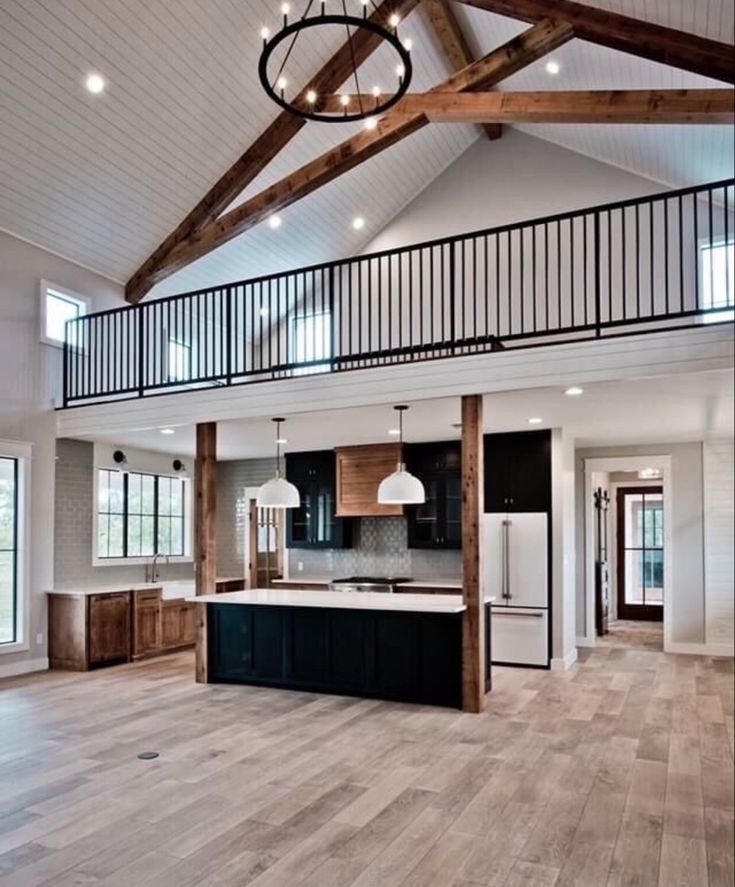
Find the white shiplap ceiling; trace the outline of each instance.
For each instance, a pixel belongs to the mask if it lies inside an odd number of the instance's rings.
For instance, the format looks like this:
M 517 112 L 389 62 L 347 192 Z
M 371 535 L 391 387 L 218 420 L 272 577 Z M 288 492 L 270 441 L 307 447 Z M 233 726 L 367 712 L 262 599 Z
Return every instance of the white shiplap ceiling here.
M 275 116 L 277 110 L 262 91 L 256 74 L 261 24 L 276 22 L 278 2 L 267 0 L 0 0 L 0 227 L 123 282 Z M 283 212 L 284 226 L 276 233 L 263 224 L 164 282 L 156 291 L 158 295 L 281 270 L 355 253 L 478 137 L 473 126 L 430 126 Z M 674 186 L 732 175 L 733 129 L 725 127 L 535 126 L 533 134 Z M 555 53 L 562 73 L 551 81 L 540 62 L 507 81 L 506 88 L 684 87 L 710 84 L 701 78 L 576 41 Z M 595 0 L 595 5 L 733 43 L 732 0 Z M 251 195 L 348 136 L 355 127 L 309 124 L 245 192 Z M 448 64 L 417 11 L 406 20 L 401 33 L 414 39 L 415 89 L 426 89 L 449 74 Z M 475 49 L 485 53 L 524 29 L 525 24 L 454 4 Z M 305 82 L 342 40 L 330 32 L 289 73 L 293 82 Z M 103 96 L 91 96 L 83 87 L 89 71 L 102 72 L 109 85 Z M 379 80 L 383 66 L 378 52 L 363 68 L 365 81 Z M 356 214 L 366 218 L 366 227 L 356 234 L 349 224 Z

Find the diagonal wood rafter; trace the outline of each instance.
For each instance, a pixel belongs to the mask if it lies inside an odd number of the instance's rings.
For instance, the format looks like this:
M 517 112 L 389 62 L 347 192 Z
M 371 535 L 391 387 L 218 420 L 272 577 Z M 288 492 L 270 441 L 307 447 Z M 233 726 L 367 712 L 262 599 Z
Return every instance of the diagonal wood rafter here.
M 133 303 L 140 301 L 153 285 L 155 271 L 172 250 L 193 234 L 218 217 L 305 125 L 307 121 L 284 110 L 277 117 L 215 184 L 177 227 L 159 246 L 132 276 L 126 286 L 126 301 Z M 363 29 L 352 37 L 352 47 L 346 41 L 301 91 L 301 97 L 311 88 L 319 95 L 332 93 L 347 81 L 353 69 L 352 56 L 358 68 L 382 43 L 378 35 Z M 384 23 L 394 12 L 404 19 L 417 5 L 420 0 L 385 0 L 370 17 L 377 22 Z
M 173 249 L 147 278 L 150 286 L 228 242 L 261 222 L 270 214 L 292 204 L 427 125 L 429 121 L 424 114 L 407 115 L 390 111 L 380 120 L 376 130 L 361 132 L 303 166 L 298 170 L 243 203 L 197 232 Z M 431 92 L 461 92 L 467 90 L 488 89 L 567 42 L 573 35 L 572 27 L 549 20 L 544 20 L 435 87 Z
M 450 63 L 456 71 L 460 70 L 476 60 L 476 56 L 472 51 L 458 20 L 451 7 L 451 0 L 422 0 L 421 11 L 435 33 Z M 496 123 L 483 124 L 483 129 L 489 139 L 494 140 L 502 136 L 502 127 Z
M 475 93 L 436 92 L 421 94 L 407 94 L 395 108 L 393 113 L 407 115 L 424 114 L 430 122 L 445 123 L 569 123 L 592 124 L 606 123 L 703 124 L 732 124 L 735 111 L 735 89 L 693 89 L 534 91 Z M 325 106 L 328 111 L 340 111 L 339 101 L 330 99 Z M 361 97 L 365 103 L 370 103 L 370 95 Z
M 551 17 L 572 27 L 576 38 L 731 84 L 735 84 L 735 55 L 734 46 L 569 0 L 458 0 L 463 3 L 486 11 L 532 23 Z

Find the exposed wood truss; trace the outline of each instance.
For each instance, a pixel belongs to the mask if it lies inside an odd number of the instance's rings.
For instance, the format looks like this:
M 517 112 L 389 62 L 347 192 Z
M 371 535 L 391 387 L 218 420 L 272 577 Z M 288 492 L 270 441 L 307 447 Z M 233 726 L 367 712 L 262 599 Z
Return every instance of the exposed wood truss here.
M 457 72 L 477 59 L 472 51 L 459 23 L 451 7 L 451 0 L 422 0 L 421 9 L 437 36 L 450 63 Z M 485 123 L 483 128 L 489 138 L 493 140 L 501 137 L 502 131 L 501 126 L 496 123 Z
M 423 114 L 408 115 L 391 112 L 385 114 L 374 131 L 363 131 L 312 161 L 193 234 L 170 252 L 149 276 L 149 286 L 231 240 L 264 220 L 268 215 L 293 203 L 430 123 Z M 443 93 L 459 92 L 470 89 L 488 89 L 567 42 L 573 34 L 570 27 L 550 21 L 543 21 L 449 78 L 432 91 Z
M 469 5 L 494 13 L 529 22 L 536 22 L 550 17 L 573 28 L 575 37 L 600 45 L 732 84 L 735 84 L 735 56 L 733 46 L 569 0 L 459 0 Z
M 642 90 L 542 93 L 489 93 L 496 84 L 574 37 L 731 84 L 735 83 L 735 56 L 732 46 L 569 0 L 460 0 L 470 6 L 533 23 L 533 27 L 477 62 L 472 60 L 472 53 L 447 0 L 424 0 L 425 11 L 457 73 L 425 94 L 411 95 L 380 119 L 376 129 L 352 137 L 226 213 L 231 203 L 304 126 L 306 121 L 284 110 L 127 282 L 126 299 L 137 303 L 156 283 L 256 225 L 272 213 L 291 204 L 432 122 L 474 122 L 484 125 L 492 138 L 502 123 L 524 122 L 613 123 L 732 123 L 733 95 L 730 90 Z M 343 46 L 302 90 L 301 97 L 311 88 L 321 96 L 332 95 L 347 79 L 352 69 L 352 52 L 358 66 L 380 45 L 380 38 L 363 31 Z M 380 22 L 395 11 L 404 19 L 420 0 L 386 0 L 372 16 Z
M 219 216 L 247 186 L 294 137 L 306 123 L 304 119 L 284 110 L 215 184 L 174 231 L 168 236 L 130 279 L 126 286 L 126 300 L 133 303 L 140 301 L 156 282 L 155 272 L 171 251 L 194 233 Z M 351 43 L 346 42 L 301 91 L 301 97 L 311 88 L 319 95 L 335 92 L 346 81 L 353 69 L 353 60 L 358 67 L 382 44 L 379 36 L 366 30 L 362 30 L 353 36 Z M 382 23 L 394 12 L 405 18 L 415 7 L 420 0 L 385 0 L 370 18 Z
M 572 123 L 585 124 L 608 123 L 632 124 L 641 123 L 668 124 L 732 124 L 735 113 L 735 89 L 683 89 L 679 90 L 626 90 L 514 92 L 408 94 L 395 108 L 395 113 L 410 116 L 423 113 L 430 122 L 449 123 Z M 326 105 L 329 110 L 339 111 L 340 105 L 336 97 Z M 371 96 L 363 96 L 362 100 L 369 105 Z

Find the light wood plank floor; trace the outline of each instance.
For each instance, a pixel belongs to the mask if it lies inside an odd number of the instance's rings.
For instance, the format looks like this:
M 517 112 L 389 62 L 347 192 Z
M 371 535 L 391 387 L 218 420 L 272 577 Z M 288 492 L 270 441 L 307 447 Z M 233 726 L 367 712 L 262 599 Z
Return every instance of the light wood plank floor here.
M 733 884 L 733 662 L 671 655 L 610 645 L 589 653 L 568 673 L 499 669 L 487 713 L 478 717 L 440 709 L 240 687 L 194 685 L 189 653 L 85 675 L 54 673 L 0 682 L 0 884 L 4 887 L 114 887 L 229 885 L 264 887 L 519 887 L 725 886 Z M 137 752 L 159 750 L 157 761 L 140 762 Z

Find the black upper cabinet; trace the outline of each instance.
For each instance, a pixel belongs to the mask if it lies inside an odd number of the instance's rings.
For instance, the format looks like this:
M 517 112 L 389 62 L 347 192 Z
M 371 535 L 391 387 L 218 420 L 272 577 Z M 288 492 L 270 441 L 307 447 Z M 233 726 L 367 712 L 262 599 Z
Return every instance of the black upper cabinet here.
M 349 519 L 335 518 L 335 503 L 336 471 L 335 454 L 332 450 L 286 454 L 286 477 L 300 492 L 301 502 L 300 508 L 288 510 L 286 542 L 287 548 L 315 549 L 322 548 L 347 548 L 352 546 L 352 525 Z
M 426 502 L 422 505 L 408 507 L 406 511 L 408 524 L 408 548 L 453 549 L 461 548 L 462 539 L 461 530 L 461 443 L 457 441 L 437 443 L 406 445 L 404 449 L 407 469 L 421 480 L 426 490 Z
M 484 440 L 485 452 L 485 511 L 489 513 L 508 512 L 551 512 L 551 431 L 539 431 L 486 435 Z

